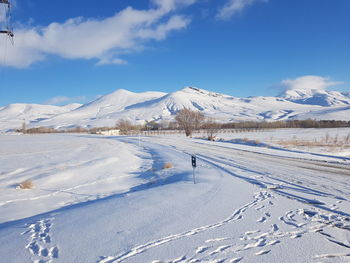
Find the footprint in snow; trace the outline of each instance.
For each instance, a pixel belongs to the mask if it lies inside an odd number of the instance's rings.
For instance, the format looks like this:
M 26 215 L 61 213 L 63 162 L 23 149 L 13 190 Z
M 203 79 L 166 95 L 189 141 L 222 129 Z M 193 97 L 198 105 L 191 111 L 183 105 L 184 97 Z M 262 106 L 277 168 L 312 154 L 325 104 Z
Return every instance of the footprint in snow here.
M 243 249 L 245 250 L 259 247 L 262 247 L 266 245 L 266 239 L 262 238 L 263 239 L 259 239 L 257 242 L 253 243 L 252 243 L 245 245 Z
M 198 247 L 196 251 L 197 255 L 198 254 L 202 253 L 206 251 L 211 247 L 206 247 L 202 246 L 200 247 Z
M 262 255 L 268 254 L 270 251 L 271 250 L 262 250 L 254 254 L 258 256 L 259 254 L 259 256 Z
M 54 247 L 50 249 L 50 253 L 51 257 L 57 259 L 59 256 L 59 250 L 57 246 Z
M 264 208 L 265 206 L 266 205 L 262 205 L 256 208 L 254 208 L 258 211 Z
M 27 247 L 31 253 L 31 254 L 35 255 L 38 255 L 40 250 L 40 249 L 39 245 L 35 242 L 31 242 L 28 246 L 27 244 Z
M 283 222 L 288 225 L 295 226 L 293 227 L 299 228 L 303 227 L 303 226 L 307 224 L 305 223 L 297 224 L 297 223 L 286 220 L 282 215 L 280 218 L 279 216 L 279 220 Z
M 236 263 L 240 262 L 243 258 L 244 257 L 237 257 L 239 258 L 234 258 L 229 261 L 229 263 Z
M 273 240 L 269 242 L 265 245 L 270 246 L 272 246 L 277 244 L 281 242 L 278 240 Z
M 302 237 L 302 234 L 304 233 L 300 232 L 296 232 L 294 233 L 289 237 L 293 239 Z
M 278 225 L 274 224 L 272 224 L 271 227 L 271 231 L 274 232 L 278 231 L 279 229 Z
M 266 218 L 264 217 L 262 217 L 258 219 L 257 222 L 262 223 L 266 221 Z
M 231 247 L 230 245 L 224 245 L 226 246 L 221 246 L 216 249 L 217 250 L 212 251 L 209 255 L 211 256 L 224 251 L 225 250 Z
M 259 230 L 255 230 L 253 231 L 249 231 L 245 232 L 245 235 L 249 235 L 253 234 L 258 233 L 261 231 Z
M 43 219 L 31 224 L 27 224 L 27 230 L 20 235 L 25 235 L 30 234 L 29 241 L 26 247 L 31 254 L 35 257 L 34 262 L 52 262 L 53 259 L 57 259 L 59 254 L 59 250 L 57 246 L 50 246 L 52 240 L 51 239 L 50 233 L 52 226 L 52 220 L 55 218 L 50 218 L 46 219 Z
M 181 256 L 183 257 L 180 257 L 169 262 L 174 263 L 179 263 L 184 261 L 185 259 L 186 261 L 186 256 Z

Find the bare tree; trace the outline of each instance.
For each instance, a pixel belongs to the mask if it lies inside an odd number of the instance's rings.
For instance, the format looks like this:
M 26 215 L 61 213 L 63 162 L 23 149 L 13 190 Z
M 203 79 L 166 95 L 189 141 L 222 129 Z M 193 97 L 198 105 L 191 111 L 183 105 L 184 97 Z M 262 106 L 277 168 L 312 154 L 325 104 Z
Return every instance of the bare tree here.
M 132 124 L 129 120 L 125 119 L 122 119 L 118 120 L 116 124 L 116 128 L 120 130 L 120 133 L 125 134 L 126 134 L 131 130 L 133 129 L 133 125 Z
M 170 123 L 169 121 L 168 129 L 172 130 L 176 130 L 180 127 L 178 127 L 178 123 L 175 121 L 171 121 Z
M 207 118 L 203 124 L 202 126 L 205 130 L 208 136 L 208 140 L 213 141 L 214 141 L 219 131 L 220 131 L 221 125 L 214 120 L 216 119 L 211 118 Z
M 160 129 L 168 129 L 170 124 L 171 123 L 167 120 L 162 119 L 159 124 Z
M 204 120 L 204 116 L 201 112 L 197 111 L 193 111 L 189 109 L 185 108 L 181 110 L 180 110 L 176 116 L 175 119 L 178 124 L 181 128 L 185 130 L 186 137 L 187 136 L 191 136 L 194 130 L 198 129 L 198 128 L 203 121 Z
M 146 121 L 146 122 L 145 126 L 146 130 L 159 130 L 160 128 L 160 124 L 158 123 L 154 120 L 150 121 Z

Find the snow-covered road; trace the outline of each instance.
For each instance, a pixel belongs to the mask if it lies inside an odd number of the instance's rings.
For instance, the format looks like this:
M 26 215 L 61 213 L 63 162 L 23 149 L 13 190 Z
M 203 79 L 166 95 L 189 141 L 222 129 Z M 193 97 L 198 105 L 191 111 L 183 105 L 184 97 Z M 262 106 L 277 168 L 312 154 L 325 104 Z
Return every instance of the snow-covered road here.
M 140 146 L 137 138 L 118 137 L 109 139 L 87 138 L 96 147 L 94 140 L 101 142 L 97 152 L 110 145 L 119 145 L 121 155 L 129 149 L 136 157 L 126 165 L 118 163 L 122 170 L 123 178 L 133 178 L 127 188 L 123 179 L 123 189 L 117 186 L 118 191 L 108 197 L 97 196 L 97 188 L 93 188 L 96 198 L 92 198 L 58 209 L 47 202 L 46 212 L 32 217 L 0 224 L 0 256 L 9 262 L 194 262 L 350 262 L 350 206 L 349 159 L 343 158 L 257 147 L 221 142 L 209 142 L 202 140 L 170 137 L 143 137 Z M 197 184 L 193 185 L 190 153 L 198 156 Z M 87 171 L 98 178 L 99 171 L 109 175 L 110 164 L 106 163 L 101 167 L 88 167 Z M 122 158 L 112 150 L 102 157 L 107 159 L 115 155 L 123 162 L 133 157 Z M 175 168 L 160 169 L 165 162 L 171 162 Z M 132 172 L 128 173 L 125 167 L 134 163 Z M 81 150 L 80 156 L 92 157 Z M 8 167 L 6 177 L 13 168 Z M 71 135 L 68 139 L 74 141 L 75 137 Z M 82 168 L 86 168 L 81 159 Z
M 205 163 L 224 171 L 228 174 L 260 187 L 268 189 L 285 196 L 306 203 L 320 204 L 325 210 L 328 203 L 347 200 L 350 194 L 350 183 L 347 176 L 350 176 L 349 159 L 345 158 L 317 154 L 299 153 L 277 150 L 261 149 L 258 147 L 233 145 L 229 143 L 216 143 L 199 140 L 188 140 L 181 144 L 170 139 L 158 139 L 158 143 L 170 146 L 185 153 L 194 154 Z

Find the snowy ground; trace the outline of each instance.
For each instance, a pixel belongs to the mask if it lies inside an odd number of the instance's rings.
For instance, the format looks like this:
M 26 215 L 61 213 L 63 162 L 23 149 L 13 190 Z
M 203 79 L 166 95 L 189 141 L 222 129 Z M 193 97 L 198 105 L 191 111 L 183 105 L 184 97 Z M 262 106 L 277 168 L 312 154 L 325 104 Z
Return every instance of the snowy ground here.
M 243 142 L 249 140 L 264 144 L 265 147 L 276 147 L 285 148 L 289 150 L 298 150 L 310 152 L 335 155 L 340 156 L 350 157 L 350 128 L 326 128 L 322 129 L 312 128 L 307 129 L 276 129 L 238 132 L 234 133 L 230 132 L 223 132 L 224 130 L 218 133 L 217 136 L 220 140 L 224 141 Z
M 0 221 L 0 254 L 2 262 L 217 262 L 350 262 L 350 207 L 349 158 L 325 154 L 247 145 L 230 141 L 210 142 L 199 139 L 188 139 L 178 136 L 142 137 L 141 142 L 131 137 L 104 137 L 72 135 L 5 136 L 0 136 Z M 190 154 L 196 154 L 198 159 L 197 184 L 193 184 Z M 32 180 L 36 188 L 29 190 L 16 189 L 16 184 L 28 179 Z M 161 169 L 165 162 L 171 162 L 175 168 Z
M 139 173 L 141 169 L 147 169 L 147 165 L 151 165 L 149 157 L 132 146 L 128 146 L 115 140 L 110 140 L 99 137 L 95 138 L 82 135 L 71 136 L 59 135 L 35 135 L 33 136 L 0 136 L 0 168 L 0 192 L 0 207 L 4 212 L 0 214 L 0 222 L 4 222 L 31 216 L 57 208 L 124 192 L 134 186 L 139 185 L 144 181 L 136 176 L 129 176 L 133 173 Z M 15 186 L 26 180 L 31 180 L 35 185 L 35 190 L 18 190 Z
M 347 136 L 350 132 L 350 128 L 325 128 L 319 129 L 315 128 L 299 129 L 290 129 L 292 128 L 284 129 L 268 129 L 258 130 L 254 132 L 245 132 L 231 133 L 219 132 L 218 136 L 221 137 L 242 138 L 246 137 L 252 139 L 257 139 L 265 142 L 272 141 L 287 139 L 292 139 L 292 138 L 313 140 L 316 139 L 324 138 L 327 134 L 332 137 L 338 136 L 339 137 L 343 137 Z

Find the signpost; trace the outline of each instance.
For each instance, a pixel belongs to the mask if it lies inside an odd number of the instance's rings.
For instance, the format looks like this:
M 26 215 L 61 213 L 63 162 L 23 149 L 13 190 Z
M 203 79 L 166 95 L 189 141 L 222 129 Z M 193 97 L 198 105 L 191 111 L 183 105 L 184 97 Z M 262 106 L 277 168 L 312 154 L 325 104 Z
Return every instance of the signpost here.
M 196 156 L 194 155 L 192 155 L 191 158 L 193 170 L 193 178 L 194 184 L 196 184 L 195 171 L 197 165 L 196 164 Z

